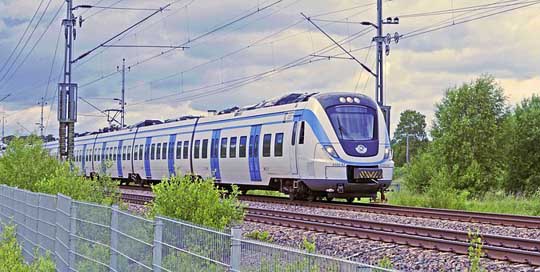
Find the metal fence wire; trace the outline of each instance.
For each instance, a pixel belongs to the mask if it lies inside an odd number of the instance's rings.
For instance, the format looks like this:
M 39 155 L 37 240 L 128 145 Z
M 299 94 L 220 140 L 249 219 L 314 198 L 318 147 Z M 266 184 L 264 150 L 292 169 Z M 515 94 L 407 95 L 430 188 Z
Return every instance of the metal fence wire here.
M 127 271 L 131 272 L 156 271 L 212 271 L 304 271 L 308 272 L 389 271 L 384 269 L 345 260 L 314 254 L 261 242 L 243 239 L 241 229 L 233 228 L 228 233 L 164 217 L 157 217 L 151 220 L 119 210 L 117 205 L 112 207 L 76 201 L 64 195 L 50 195 L 26 191 L 0 184 L 0 231 L 3 225 L 12 224 L 16 225 L 16 236 L 22 248 L 25 261 L 30 262 L 36 258 L 35 254 L 49 254 L 55 261 L 57 271 Z

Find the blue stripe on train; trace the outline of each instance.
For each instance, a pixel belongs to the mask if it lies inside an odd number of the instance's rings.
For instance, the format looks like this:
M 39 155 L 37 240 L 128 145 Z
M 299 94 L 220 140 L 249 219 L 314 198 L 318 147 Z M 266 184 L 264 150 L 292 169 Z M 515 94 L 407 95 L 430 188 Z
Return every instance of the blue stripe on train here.
M 146 140 L 145 144 L 144 163 L 145 172 L 147 179 L 151 179 L 152 177 L 151 173 L 150 160 L 150 147 L 152 139 L 152 137 L 147 137 Z
M 168 151 L 168 164 L 169 176 L 171 176 L 175 175 L 174 156 L 174 148 L 176 140 L 176 134 L 172 134 L 169 136 Z
M 122 155 L 121 157 L 122 152 L 123 140 L 119 140 L 118 145 L 118 151 L 116 155 L 117 163 L 117 169 L 118 177 L 123 178 L 122 160 Z
M 220 180 L 221 176 L 219 164 L 219 155 L 218 157 L 220 142 L 220 138 L 221 130 L 213 130 L 211 145 L 210 167 L 212 175 L 215 179 Z
M 251 127 L 248 155 L 249 159 L 249 163 L 250 175 L 251 181 L 261 181 L 260 169 L 259 160 L 259 141 L 261 129 L 262 125 L 256 125 Z

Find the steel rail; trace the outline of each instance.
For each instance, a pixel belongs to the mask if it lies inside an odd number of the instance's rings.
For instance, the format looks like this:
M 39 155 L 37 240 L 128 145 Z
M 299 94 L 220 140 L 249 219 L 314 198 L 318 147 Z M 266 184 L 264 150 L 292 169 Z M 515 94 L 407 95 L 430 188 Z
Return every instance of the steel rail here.
M 242 200 L 260 202 L 310 207 L 350 211 L 371 213 L 413 217 L 435 219 L 465 222 L 515 227 L 536 229 L 540 227 L 540 217 L 503 214 L 499 214 L 475 212 L 443 209 L 423 208 L 390 205 L 384 204 L 368 204 L 364 203 L 350 204 L 335 202 L 319 202 L 293 201 L 280 197 L 243 195 L 238 197 Z
M 297 213 L 283 211 L 267 210 L 248 208 L 245 220 L 255 222 L 326 233 L 363 239 L 368 239 L 438 251 L 451 252 L 458 254 L 468 254 L 469 242 L 462 236 L 467 234 L 439 229 L 425 228 L 356 220 Z M 492 259 L 539 266 L 540 262 L 540 253 L 538 249 L 539 241 L 507 237 L 498 237 L 490 235 L 482 235 L 486 244 L 482 248 L 486 257 Z M 507 245 L 514 248 L 506 247 Z

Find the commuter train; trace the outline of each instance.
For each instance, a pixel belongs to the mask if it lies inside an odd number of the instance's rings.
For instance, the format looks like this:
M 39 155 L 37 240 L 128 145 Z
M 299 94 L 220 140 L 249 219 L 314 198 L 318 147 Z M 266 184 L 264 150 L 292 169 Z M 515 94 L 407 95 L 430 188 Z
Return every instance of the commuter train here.
M 378 192 L 383 193 L 391 184 L 394 164 L 383 113 L 376 103 L 369 97 L 354 93 L 316 93 L 300 94 L 296 93 L 243 108 L 232 108 L 207 117 L 189 116 L 163 122 L 151 119 L 117 131 L 83 134 L 75 138 L 74 163 L 85 176 L 94 176 L 105 172 L 112 177 L 141 184 L 157 182 L 163 178 L 179 174 L 186 174 L 205 178 L 210 176 L 218 184 L 226 188 L 235 183 L 243 192 L 251 189 L 276 190 L 289 195 L 291 199 L 344 198 L 351 202 L 355 197 L 376 197 Z M 45 144 L 53 156 L 58 155 L 58 142 L 50 142 Z

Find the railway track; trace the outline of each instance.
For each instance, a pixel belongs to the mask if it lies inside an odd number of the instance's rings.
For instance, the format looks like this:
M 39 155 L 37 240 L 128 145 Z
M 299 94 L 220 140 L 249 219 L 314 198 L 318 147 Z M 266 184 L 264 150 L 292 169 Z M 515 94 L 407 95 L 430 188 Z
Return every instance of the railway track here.
M 283 211 L 254 208 L 247 207 L 245 221 L 286 227 L 363 239 L 368 239 L 438 251 L 451 252 L 458 254 L 468 254 L 469 241 L 468 232 L 407 225 L 337 217 L 326 216 Z M 540 240 L 536 240 L 485 234 L 481 234 L 485 256 L 491 259 L 540 266 Z M 149 195 L 132 194 L 123 192 L 122 199 L 127 202 L 142 205 L 151 201 L 153 197 Z M 243 200 L 253 200 L 251 197 L 242 196 Z M 320 203 L 313 202 L 306 205 Z M 272 199 L 276 198 L 264 198 L 268 200 Z M 288 199 L 282 199 L 290 203 Z M 346 205 L 350 206 L 360 206 L 358 205 Z M 332 205 L 332 203 L 322 203 Z
M 359 220 L 282 211 L 248 208 L 245 220 L 260 223 L 300 229 L 363 239 L 368 239 L 438 251 L 451 252 L 458 254 L 468 254 L 468 233 L 450 230 L 403 225 Z M 540 266 L 540 241 L 519 238 L 488 235 L 481 235 L 484 244 L 483 249 L 485 256 L 491 259 Z
M 424 208 L 398 206 L 383 204 L 366 204 L 362 203 L 352 204 L 348 204 L 336 202 L 318 202 L 292 201 L 286 198 L 266 196 L 244 195 L 240 196 L 240 200 L 259 202 L 311 207 L 351 211 L 382 214 L 434 219 L 486 224 L 536 229 L 540 227 L 540 217 L 485 213 L 453 210 L 442 209 Z

